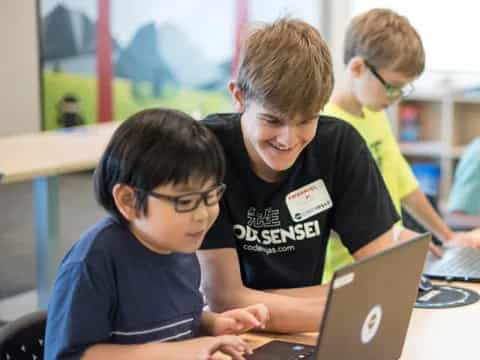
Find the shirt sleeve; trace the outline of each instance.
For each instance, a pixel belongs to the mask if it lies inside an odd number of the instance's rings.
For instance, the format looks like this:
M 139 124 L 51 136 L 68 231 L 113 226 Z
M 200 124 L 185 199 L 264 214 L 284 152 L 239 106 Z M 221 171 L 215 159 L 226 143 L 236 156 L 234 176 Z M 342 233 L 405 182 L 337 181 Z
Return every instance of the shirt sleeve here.
M 455 172 L 454 183 L 449 197 L 448 208 L 449 211 L 461 211 L 473 215 L 480 215 L 480 140 L 478 140 L 466 151 L 459 164 Z
M 45 359 L 80 359 L 85 349 L 102 342 L 107 342 L 111 335 L 111 317 L 115 292 L 106 272 L 102 271 L 95 266 L 90 266 L 83 262 L 62 266 L 56 280 L 48 308 L 47 326 L 45 338 Z
M 350 134 L 343 144 L 338 160 L 338 172 L 335 178 L 334 189 L 334 215 L 332 223 L 333 229 L 339 233 L 343 242 L 352 254 L 387 231 L 397 222 L 399 218 L 378 168 L 366 144 L 357 132 L 352 129 Z
M 229 194 L 226 193 L 220 202 L 220 210 L 218 218 L 207 233 L 201 246 L 202 251 L 203 250 L 225 248 L 234 248 L 236 247 L 233 230 L 233 226 L 229 212 L 228 205 L 227 205 Z M 229 191 L 227 186 L 227 192 Z

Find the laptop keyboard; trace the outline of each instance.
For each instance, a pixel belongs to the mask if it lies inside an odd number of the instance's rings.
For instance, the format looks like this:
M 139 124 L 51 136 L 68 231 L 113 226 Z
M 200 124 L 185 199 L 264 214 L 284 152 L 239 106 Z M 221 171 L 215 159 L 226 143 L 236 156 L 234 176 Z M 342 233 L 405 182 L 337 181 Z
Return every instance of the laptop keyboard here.
M 443 258 L 430 264 L 426 273 L 442 275 L 473 277 L 480 278 L 480 251 L 466 248 L 451 248 L 446 251 Z

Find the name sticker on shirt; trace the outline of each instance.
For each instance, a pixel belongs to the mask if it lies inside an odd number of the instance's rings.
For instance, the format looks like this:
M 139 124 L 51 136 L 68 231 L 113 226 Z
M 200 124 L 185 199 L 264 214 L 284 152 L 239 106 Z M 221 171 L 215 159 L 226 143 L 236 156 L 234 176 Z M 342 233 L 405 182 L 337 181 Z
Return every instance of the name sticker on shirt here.
M 332 201 L 323 180 L 319 179 L 296 190 L 290 193 L 286 197 L 286 204 L 292 218 L 295 222 L 299 222 L 326 210 L 332 207 Z

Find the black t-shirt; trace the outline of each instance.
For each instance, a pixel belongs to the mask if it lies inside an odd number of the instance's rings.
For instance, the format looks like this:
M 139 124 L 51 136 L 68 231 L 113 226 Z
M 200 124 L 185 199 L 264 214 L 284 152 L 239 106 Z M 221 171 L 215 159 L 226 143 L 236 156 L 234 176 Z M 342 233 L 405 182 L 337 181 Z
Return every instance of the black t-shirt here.
M 217 136 L 223 146 L 227 161 L 226 183 L 227 189 L 221 203 L 220 215 L 208 233 L 202 245 L 202 249 L 236 248 L 241 268 L 242 280 L 247 287 L 258 289 L 291 288 L 321 284 L 327 242 L 331 228 L 339 233 L 346 247 L 353 253 L 391 228 L 398 218 L 381 176 L 365 142 L 354 128 L 345 122 L 331 117 L 320 116 L 316 134 L 311 143 L 306 147 L 281 181 L 274 183 L 265 182 L 254 173 L 242 137 L 239 114 L 216 114 L 208 117 L 203 121 Z

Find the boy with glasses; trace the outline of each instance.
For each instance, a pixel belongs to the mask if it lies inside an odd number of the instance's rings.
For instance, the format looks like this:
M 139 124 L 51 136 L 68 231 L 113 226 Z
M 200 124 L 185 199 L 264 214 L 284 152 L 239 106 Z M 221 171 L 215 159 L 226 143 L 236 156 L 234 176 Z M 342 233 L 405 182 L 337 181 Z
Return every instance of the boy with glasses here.
M 391 130 L 384 110 L 393 103 L 410 94 L 414 89 L 412 83 L 424 70 L 425 54 L 420 36 L 406 18 L 388 9 L 374 9 L 352 18 L 346 32 L 344 47 L 344 61 L 345 69 L 341 81 L 336 85 L 331 98 L 325 109 L 325 114 L 343 119 L 355 127 L 366 141 L 384 179 L 398 214 L 401 214 L 401 206 L 405 207 L 419 222 L 446 244 L 480 247 L 480 239 L 469 233 L 455 233 L 442 221 L 420 189 L 411 169 L 402 155 Z M 329 241 L 328 262 L 324 280 L 329 280 L 335 269 L 349 263 L 352 259 L 340 241 L 338 235 L 333 235 Z M 416 234 L 402 227 L 400 221 L 394 229 L 395 238 L 408 239 Z M 441 256 L 440 251 L 432 245 L 431 250 Z
M 245 342 L 232 334 L 244 332 L 252 328 L 264 327 L 268 314 L 266 307 L 260 304 L 219 314 L 203 311 L 203 298 L 200 292 L 200 267 L 195 253 L 219 212 L 219 202 L 224 192 L 224 160 L 221 148 L 210 131 L 187 115 L 173 110 L 151 109 L 137 113 L 120 125 L 110 141 L 95 171 L 94 180 L 96 199 L 110 214 L 85 232 L 64 258 L 60 266 L 49 305 L 45 345 L 45 359 L 199 359 L 208 360 L 217 349 L 236 359 L 244 359 L 242 353 L 249 351 Z

